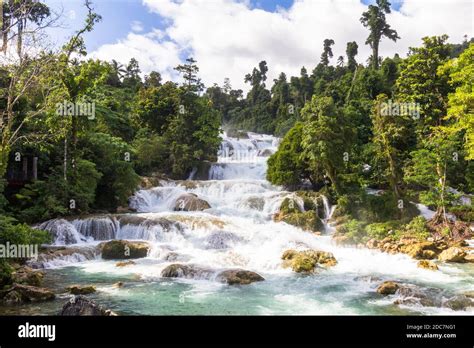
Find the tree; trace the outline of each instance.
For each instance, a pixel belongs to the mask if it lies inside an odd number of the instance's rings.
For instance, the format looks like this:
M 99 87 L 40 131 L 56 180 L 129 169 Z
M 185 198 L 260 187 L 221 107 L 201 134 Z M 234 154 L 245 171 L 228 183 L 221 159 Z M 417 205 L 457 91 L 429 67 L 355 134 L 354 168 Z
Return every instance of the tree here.
M 311 180 L 313 184 L 329 180 L 337 194 L 342 193 L 338 175 L 344 164 L 344 152 L 349 149 L 345 142 L 344 136 L 345 132 L 339 112 L 335 106 L 331 97 L 321 97 L 313 96 L 312 100 L 306 104 L 302 111 L 302 118 L 304 122 L 302 141 L 302 147 L 305 155 L 308 159 L 311 173 Z
M 356 63 L 355 57 L 358 53 L 358 47 L 357 43 L 354 41 L 352 42 L 348 42 L 347 44 L 346 51 L 348 66 L 349 70 L 353 71 L 355 70 L 357 66 L 357 61 Z
M 334 40 L 330 39 L 325 39 L 324 41 L 323 52 L 321 55 L 321 64 L 325 66 L 328 66 L 329 62 L 329 58 L 333 58 L 333 54 L 331 46 L 334 45 Z
M 181 74 L 184 81 L 184 87 L 186 92 L 199 93 L 204 89 L 204 85 L 202 84 L 201 79 L 196 76 L 199 71 L 199 69 L 194 58 L 191 57 L 186 59 L 186 64 L 179 65 L 174 69 Z
M 474 79 L 474 43 L 471 43 L 467 49 L 456 59 L 450 60 L 438 68 L 438 75 L 449 75 L 449 84 L 456 89 L 448 95 L 448 105 L 447 114 L 443 120 L 448 124 L 442 129 L 448 134 L 463 134 L 464 138 L 464 147 L 467 160 L 474 160 Z
M 400 38 L 395 30 L 392 29 L 386 20 L 385 14 L 391 13 L 390 6 L 390 2 L 387 0 L 376 0 L 377 6 L 369 5 L 368 10 L 362 14 L 360 20 L 364 27 L 369 28 L 370 33 L 365 42 L 372 48 L 371 64 L 373 68 L 378 69 L 379 65 L 379 45 L 382 38 L 386 37 L 391 40 L 395 41 Z
M 447 95 L 450 89 L 448 82 L 448 76 L 438 74 L 438 69 L 449 60 L 450 47 L 446 45 L 447 35 L 437 37 L 427 37 L 423 38 L 423 47 L 410 48 L 410 55 L 401 64 L 401 69 L 400 74 L 396 82 L 396 96 L 401 102 L 416 103 L 420 110 L 419 121 L 417 125 L 417 132 L 420 139 L 423 139 L 429 133 L 432 126 L 437 126 L 441 125 L 442 119 L 446 114 Z

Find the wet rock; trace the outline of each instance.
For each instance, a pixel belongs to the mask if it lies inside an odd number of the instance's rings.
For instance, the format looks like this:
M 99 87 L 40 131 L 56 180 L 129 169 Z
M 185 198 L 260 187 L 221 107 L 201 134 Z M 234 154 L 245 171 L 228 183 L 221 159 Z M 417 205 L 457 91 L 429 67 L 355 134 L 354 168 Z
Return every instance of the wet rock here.
M 418 286 L 412 285 L 401 285 L 397 291 L 398 299 L 394 301 L 394 304 L 401 305 L 399 304 L 408 305 L 418 305 L 430 307 L 441 307 L 442 290 L 434 288 L 422 288 Z
M 122 288 L 124 285 L 125 284 L 121 281 L 118 282 L 113 284 L 113 287 L 116 288 Z
M 127 260 L 129 261 L 125 261 L 117 262 L 115 266 L 118 267 L 124 267 L 132 265 L 133 265 L 137 264 L 133 261 L 131 260 Z
M 337 262 L 332 253 L 322 251 L 312 250 L 299 251 L 291 250 L 287 250 L 282 254 L 283 263 L 283 267 L 291 267 L 293 271 L 300 273 L 302 272 L 304 273 L 313 272 L 317 265 L 328 266 L 334 266 Z
M 11 277 L 13 283 L 29 285 L 40 287 L 44 276 L 44 273 L 40 271 L 32 269 L 31 267 L 26 266 L 22 266 L 17 269 L 12 273 Z
M 440 261 L 451 262 L 464 262 L 466 254 L 463 249 L 462 249 L 458 247 L 451 247 L 445 250 L 444 250 L 439 254 L 438 258 Z
M 471 298 L 465 295 L 455 295 L 443 303 L 443 307 L 446 307 L 456 311 L 462 310 L 466 310 L 467 308 L 472 307 L 474 306 L 474 300 Z
M 241 241 L 241 238 L 230 232 L 226 231 L 217 231 L 211 233 L 205 240 L 205 247 L 209 249 L 226 249 L 230 247 L 233 243 Z
M 96 258 L 100 253 L 100 249 L 95 246 L 88 246 L 86 247 L 49 247 L 47 248 L 39 254 L 37 259 L 28 261 L 28 265 L 33 268 L 36 269 L 44 268 L 47 263 L 53 261 L 63 261 L 74 260 L 78 262 L 83 261 L 90 260 Z
M 380 242 L 375 239 L 371 239 L 366 243 L 366 247 L 370 249 L 374 249 L 378 248 L 379 244 L 379 243 Z
M 161 277 L 174 278 L 191 278 L 206 279 L 210 279 L 214 272 L 210 269 L 204 268 L 196 265 L 176 264 L 172 264 L 163 269 L 161 273 Z
M 438 266 L 432 261 L 426 260 L 421 260 L 417 263 L 417 267 L 426 269 L 431 270 L 438 270 Z
M 96 287 L 92 285 L 80 286 L 82 285 L 72 285 L 65 289 L 69 292 L 74 295 L 83 295 L 90 294 L 96 292 Z
M 76 228 L 68 221 L 64 219 L 53 219 L 42 223 L 34 228 L 47 231 L 51 234 L 52 239 L 58 244 L 63 245 L 75 244 L 81 241 L 85 241 L 85 238 L 79 234 L 77 232 Z
M 306 211 L 308 212 L 294 213 L 290 213 L 285 215 L 277 214 L 274 219 L 276 221 L 282 221 L 294 226 L 298 227 L 306 231 L 313 232 L 318 232 L 324 229 L 324 225 L 320 218 L 316 215 L 318 214 L 314 211 Z
M 268 149 L 261 150 L 258 152 L 258 156 L 264 157 L 268 157 L 272 155 L 273 153 L 273 151 L 272 150 L 267 148 Z
M 466 254 L 466 257 L 465 255 L 464 260 L 465 262 L 474 263 L 474 254 Z
M 65 303 L 62 309 L 58 315 L 63 316 L 116 316 L 115 312 L 108 310 L 97 304 L 93 301 L 84 296 L 80 295 L 79 296 L 75 296 Z
M 400 250 L 415 259 L 431 259 L 435 258 L 439 250 L 435 243 L 427 241 L 425 242 L 417 242 L 410 244 L 405 244 L 400 247 Z
M 350 237 L 343 234 L 334 234 L 332 237 L 332 239 L 336 245 L 340 245 L 342 246 L 347 245 L 351 245 L 352 243 Z
M 391 281 L 385 281 L 379 285 L 376 290 L 378 294 L 387 295 L 395 294 L 399 288 L 400 287 L 398 283 Z
M 197 197 L 197 195 L 191 193 L 187 193 L 182 195 L 176 200 L 174 210 L 177 211 L 201 211 L 212 208 L 211 207 L 208 202 L 204 200 Z
M 264 280 L 264 278 L 258 274 L 254 272 L 241 269 L 236 269 L 234 270 L 227 270 L 222 272 L 217 275 L 217 278 L 219 281 L 227 283 L 229 285 L 233 285 L 237 284 L 240 285 L 244 285 Z
M 99 244 L 102 251 L 102 259 L 133 259 L 146 257 L 150 248 L 148 243 L 144 242 L 129 241 L 123 240 L 115 240 Z
M 3 302 L 7 304 L 19 304 L 27 302 L 39 302 L 51 300 L 55 298 L 54 294 L 51 290 L 34 286 L 20 284 L 14 283 L 11 288 L 7 289 L 3 294 Z

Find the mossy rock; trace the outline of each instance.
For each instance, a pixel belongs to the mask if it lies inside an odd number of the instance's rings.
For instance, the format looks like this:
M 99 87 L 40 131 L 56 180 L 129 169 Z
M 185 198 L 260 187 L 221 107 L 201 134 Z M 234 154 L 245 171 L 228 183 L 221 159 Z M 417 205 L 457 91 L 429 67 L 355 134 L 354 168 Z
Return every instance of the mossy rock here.
M 284 215 L 296 213 L 300 213 L 301 211 L 299 206 L 296 201 L 292 198 L 291 198 L 286 197 L 282 202 L 280 206 L 279 212 Z
M 376 288 L 377 293 L 384 295 L 388 295 L 395 294 L 396 292 L 400 287 L 398 283 L 391 281 L 386 281 L 382 283 Z
M 296 191 L 296 195 L 303 200 L 304 210 L 307 211 L 312 210 L 317 212 L 317 214 L 320 218 L 324 218 L 326 214 L 324 204 L 324 197 L 321 193 L 317 192 L 309 191 Z
M 438 270 L 438 266 L 433 262 L 428 260 L 421 260 L 417 263 L 417 267 L 430 270 Z
M 84 295 L 94 293 L 96 292 L 96 287 L 92 285 L 80 286 L 82 285 L 72 285 L 65 289 L 69 292 L 74 295 Z
M 285 251 L 282 256 L 283 262 L 283 267 L 291 267 L 294 272 L 301 273 L 309 273 L 313 272 L 318 264 L 324 266 L 333 266 L 337 264 L 337 262 L 332 253 L 321 251 L 313 250 L 297 251 L 289 249 Z
M 148 243 L 144 242 L 136 242 L 121 240 L 114 240 L 102 244 L 102 259 L 133 259 L 146 257 L 150 248 Z
M 324 225 L 321 219 L 317 216 L 316 212 L 312 211 L 307 212 L 290 214 L 283 217 L 283 221 L 287 223 L 300 228 L 306 231 L 313 232 L 318 232 L 324 229 Z

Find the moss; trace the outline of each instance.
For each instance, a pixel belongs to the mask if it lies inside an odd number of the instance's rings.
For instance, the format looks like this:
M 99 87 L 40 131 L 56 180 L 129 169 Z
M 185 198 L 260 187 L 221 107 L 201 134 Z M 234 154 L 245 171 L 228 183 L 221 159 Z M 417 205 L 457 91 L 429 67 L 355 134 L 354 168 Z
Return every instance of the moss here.
M 281 203 L 279 211 L 283 214 L 290 214 L 297 213 L 301 212 L 299 207 L 297 203 L 294 199 L 290 198 L 285 198 Z
M 6 261 L 4 260 L 0 260 L 0 289 L 7 285 L 11 284 L 12 278 L 12 274 L 14 270 L 12 266 Z
M 323 223 L 315 211 L 308 211 L 306 212 L 301 212 L 288 214 L 283 216 L 281 220 L 289 224 L 300 228 L 306 231 L 315 232 L 321 231 L 324 227 Z

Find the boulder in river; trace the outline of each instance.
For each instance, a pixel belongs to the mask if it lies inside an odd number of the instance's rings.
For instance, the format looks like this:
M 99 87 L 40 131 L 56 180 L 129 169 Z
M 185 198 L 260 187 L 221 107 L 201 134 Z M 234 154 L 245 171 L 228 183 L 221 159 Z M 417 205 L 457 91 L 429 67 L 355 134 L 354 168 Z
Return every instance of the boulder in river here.
M 214 272 L 210 269 L 204 268 L 196 265 L 184 264 L 172 264 L 163 269 L 161 273 L 162 277 L 173 278 L 191 278 L 206 279 L 210 279 Z
M 385 281 L 379 285 L 376 290 L 378 294 L 387 295 L 395 294 L 399 288 L 400 287 L 399 284 L 393 281 Z
M 287 250 L 282 254 L 283 264 L 284 267 L 291 267 L 294 271 L 299 273 L 303 272 L 304 273 L 313 272 L 318 264 L 324 266 L 334 266 L 337 262 L 332 253 L 322 251 L 312 250 L 299 251 L 293 250 Z
M 102 252 L 102 259 L 133 259 L 146 257 L 150 248 L 149 244 L 146 242 L 131 241 L 121 240 L 113 240 L 108 242 L 102 243 L 100 245 Z
M 106 309 L 96 303 L 85 296 L 79 295 L 80 296 L 75 296 L 65 303 L 63 307 L 59 313 L 60 316 L 117 316 L 114 312 Z
M 72 294 L 75 295 L 84 295 L 94 293 L 96 292 L 96 287 L 92 285 L 84 285 L 86 286 L 78 285 L 72 285 L 66 288 L 66 290 Z
M 255 282 L 262 281 L 265 279 L 257 273 L 251 271 L 240 269 L 232 269 L 230 270 L 226 270 L 218 274 L 217 278 L 219 281 L 227 283 L 229 285 L 244 285 L 249 284 Z
M 124 267 L 132 265 L 133 265 L 137 264 L 135 262 L 131 260 L 126 260 L 128 261 L 121 261 L 116 263 L 116 267 Z
M 33 286 L 14 283 L 11 287 L 3 292 L 3 302 L 7 304 L 18 304 L 28 302 L 39 302 L 51 300 L 55 298 L 54 294 L 51 290 L 44 288 Z
M 438 258 L 440 261 L 453 262 L 464 262 L 466 254 L 464 250 L 458 247 L 451 247 L 445 250 L 444 250 L 439 254 Z
M 198 198 L 198 196 L 192 193 L 187 193 L 178 197 L 177 201 L 176 199 L 174 210 L 177 211 L 201 211 L 212 208 L 211 207 L 208 202 L 202 199 Z
M 428 260 L 421 260 L 417 263 L 417 267 L 426 269 L 431 270 L 438 270 L 438 266 L 432 261 Z
M 456 295 L 450 298 L 443 303 L 443 307 L 446 307 L 456 311 L 459 310 L 465 310 L 470 307 L 474 307 L 474 300 L 471 298 L 463 294 L 459 294 L 461 295 Z

